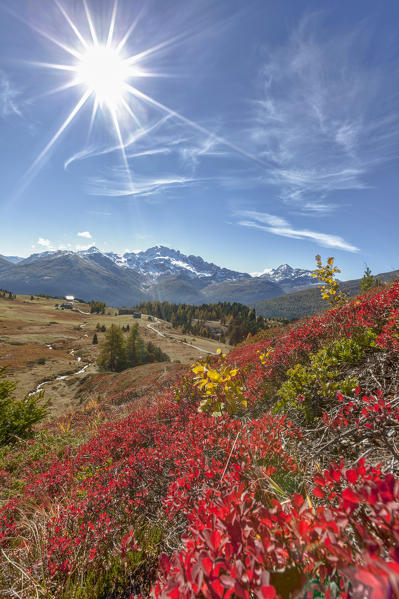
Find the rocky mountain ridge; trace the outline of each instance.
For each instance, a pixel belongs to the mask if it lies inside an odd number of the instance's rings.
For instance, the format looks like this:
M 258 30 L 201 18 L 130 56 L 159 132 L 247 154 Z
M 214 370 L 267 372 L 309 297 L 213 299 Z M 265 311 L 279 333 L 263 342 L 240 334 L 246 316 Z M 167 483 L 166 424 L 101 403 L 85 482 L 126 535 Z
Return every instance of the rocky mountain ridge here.
M 73 294 L 84 299 L 102 300 L 114 305 L 131 305 L 144 299 L 196 304 L 223 301 L 247 303 L 280 295 L 314 285 L 315 281 L 311 276 L 311 272 L 284 265 L 266 272 L 260 277 L 220 267 L 197 256 L 184 254 L 177 250 L 158 245 L 145 250 L 120 254 L 112 252 L 103 252 L 94 246 L 77 252 L 68 250 L 48 251 L 33 254 L 27 258 L 8 260 L 6 255 L 0 263 L 0 287 L 10 289 L 17 293 L 47 293 L 51 295 Z

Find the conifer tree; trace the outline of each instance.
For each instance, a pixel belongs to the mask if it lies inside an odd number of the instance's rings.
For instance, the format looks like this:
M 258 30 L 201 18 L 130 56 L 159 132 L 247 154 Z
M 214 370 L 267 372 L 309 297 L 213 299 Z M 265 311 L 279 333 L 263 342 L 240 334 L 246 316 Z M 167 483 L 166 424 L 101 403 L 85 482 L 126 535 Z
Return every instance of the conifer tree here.
M 96 332 L 93 336 L 92 344 L 98 344 L 98 340 Z
M 109 370 L 109 371 L 118 372 L 124 369 L 126 365 L 125 349 L 123 335 L 119 326 L 112 324 L 106 333 L 104 341 L 101 345 L 101 352 L 98 361 L 99 368 L 104 371 Z
M 371 274 L 371 270 L 366 264 L 366 268 L 362 280 L 361 278 L 360 286 L 361 292 L 365 293 L 371 289 L 376 286 L 381 285 L 381 281 Z
M 139 364 L 138 351 L 137 347 L 138 333 L 138 327 L 136 323 L 132 328 L 127 339 L 126 344 L 126 361 L 128 367 L 133 367 Z

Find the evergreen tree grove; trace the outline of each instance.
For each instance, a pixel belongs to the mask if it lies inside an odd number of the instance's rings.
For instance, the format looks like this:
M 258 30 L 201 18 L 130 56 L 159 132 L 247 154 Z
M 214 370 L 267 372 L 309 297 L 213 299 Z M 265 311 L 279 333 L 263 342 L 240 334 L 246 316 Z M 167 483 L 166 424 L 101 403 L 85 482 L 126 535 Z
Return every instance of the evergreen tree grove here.
M 118 372 L 127 368 L 131 368 L 142 364 L 155 362 L 170 361 L 169 356 L 151 342 L 147 343 L 140 337 L 137 324 L 131 328 L 125 343 L 122 329 L 116 325 L 112 325 L 106 333 L 104 342 L 101 345 L 101 352 L 98 361 L 99 370 Z

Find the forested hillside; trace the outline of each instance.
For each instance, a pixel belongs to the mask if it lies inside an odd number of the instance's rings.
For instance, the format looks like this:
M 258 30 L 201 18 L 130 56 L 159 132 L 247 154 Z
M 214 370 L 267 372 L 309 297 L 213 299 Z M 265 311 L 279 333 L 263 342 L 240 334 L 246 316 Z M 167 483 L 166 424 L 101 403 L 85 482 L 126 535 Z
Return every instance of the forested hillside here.
M 195 306 L 188 304 L 172 304 L 168 302 L 143 302 L 137 307 L 141 312 L 168 321 L 176 328 L 181 328 L 182 334 L 189 333 L 203 337 L 218 339 L 222 342 L 228 341 L 231 345 L 235 345 L 245 339 L 248 335 L 252 335 L 276 325 L 276 323 L 257 315 L 255 310 L 239 303 L 220 302 L 213 304 L 203 304 L 199 306 Z
M 348 301 L 324 313 L 274 332 L 259 333 L 257 341 L 196 363 L 187 372 L 168 370 L 152 379 L 147 395 L 132 401 L 121 410 L 105 392 L 97 405 L 86 406 L 69 417 L 46 425 L 30 442 L 17 439 L 2 448 L 0 465 L 2 482 L 0 587 L 7 597 L 26 599 L 36 597 L 95 599 L 146 597 L 163 598 L 216 598 L 363 597 L 371 590 L 379 597 L 397 597 L 399 584 L 399 281 Z

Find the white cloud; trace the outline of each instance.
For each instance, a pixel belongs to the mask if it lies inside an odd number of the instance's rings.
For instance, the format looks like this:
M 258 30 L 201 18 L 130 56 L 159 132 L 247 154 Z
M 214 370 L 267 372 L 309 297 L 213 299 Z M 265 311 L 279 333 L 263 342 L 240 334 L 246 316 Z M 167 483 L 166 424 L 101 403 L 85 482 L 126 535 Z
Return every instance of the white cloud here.
M 77 236 L 89 239 L 92 239 L 92 236 L 90 232 L 86 231 L 82 232 L 78 232 L 77 235 Z
M 20 109 L 17 103 L 17 99 L 20 93 L 13 87 L 11 82 L 6 73 L 2 70 L 0 70 L 0 116 L 5 118 L 11 115 L 15 115 L 22 116 Z
M 296 239 L 310 240 L 322 246 L 353 252 L 360 251 L 357 247 L 347 242 L 339 236 L 333 234 L 329 234 L 312 231 L 305 229 L 295 229 L 284 219 L 268 213 L 262 213 L 254 211 L 244 211 L 236 211 L 236 216 L 242 217 L 246 220 L 239 220 L 238 224 L 242 226 L 259 229 L 266 232 L 285 237 Z
M 39 237 L 38 242 L 37 240 L 37 245 L 50 249 L 52 246 L 51 241 L 42 237 Z

